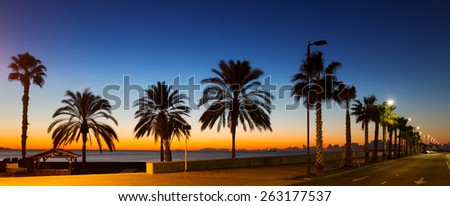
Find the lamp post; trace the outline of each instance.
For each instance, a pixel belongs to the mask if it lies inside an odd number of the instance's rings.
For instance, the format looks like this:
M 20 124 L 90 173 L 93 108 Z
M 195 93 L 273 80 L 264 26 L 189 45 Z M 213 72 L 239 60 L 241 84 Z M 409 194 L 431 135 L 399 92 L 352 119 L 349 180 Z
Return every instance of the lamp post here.
M 184 171 L 187 172 L 187 136 L 185 136 L 185 148 L 184 157 L 185 167 Z M 189 131 L 191 129 L 191 125 L 184 125 L 183 124 L 182 129 L 185 130 Z
M 310 105 L 309 98 L 309 91 L 310 77 L 309 66 L 310 52 L 310 48 L 312 45 L 317 46 L 319 46 L 327 44 L 328 43 L 324 40 L 320 40 L 312 43 L 309 41 L 308 40 L 307 49 L 307 55 L 306 68 L 308 79 L 308 93 L 306 97 L 307 99 L 307 177 L 310 178 L 310 131 L 309 129 L 310 125 L 309 121 L 310 117 L 309 112 L 309 103 Z

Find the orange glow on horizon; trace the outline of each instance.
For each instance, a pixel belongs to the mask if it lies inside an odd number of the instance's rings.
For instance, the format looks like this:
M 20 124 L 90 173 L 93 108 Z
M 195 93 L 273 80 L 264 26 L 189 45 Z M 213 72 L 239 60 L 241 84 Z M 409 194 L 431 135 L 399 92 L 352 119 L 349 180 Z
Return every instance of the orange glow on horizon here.
M 242 149 L 253 150 L 271 148 L 276 148 L 283 149 L 289 147 L 301 147 L 307 143 L 303 133 L 300 135 L 287 132 L 284 133 L 262 132 L 253 131 L 244 133 L 242 132 L 236 136 L 236 150 Z M 198 150 L 206 148 L 227 149 L 231 150 L 231 134 L 225 130 L 218 133 L 215 131 L 205 131 L 203 132 L 192 132 L 192 136 L 188 141 L 188 150 Z M 117 150 L 159 150 L 159 142 L 155 142 L 152 136 L 137 139 L 129 135 L 119 134 L 119 141 L 115 145 Z M 28 132 L 27 149 L 34 149 L 43 150 L 52 148 L 52 141 L 49 134 L 40 133 L 36 134 Z M 2 139 L 0 146 L 13 149 L 21 149 L 20 133 L 14 132 L 7 132 L 0 135 L 0 139 Z M 336 144 L 343 145 L 344 136 L 332 138 L 325 137 L 324 142 L 324 148 L 329 144 Z M 185 139 L 174 139 L 171 146 L 171 150 L 184 150 L 185 146 Z M 62 147 L 65 149 L 81 150 L 82 146 L 81 141 Z M 91 143 L 87 142 L 87 150 L 98 150 L 98 146 L 95 140 Z M 311 138 L 311 146 L 315 146 L 314 136 L 312 133 Z M 102 145 L 103 150 L 109 150 L 104 143 Z

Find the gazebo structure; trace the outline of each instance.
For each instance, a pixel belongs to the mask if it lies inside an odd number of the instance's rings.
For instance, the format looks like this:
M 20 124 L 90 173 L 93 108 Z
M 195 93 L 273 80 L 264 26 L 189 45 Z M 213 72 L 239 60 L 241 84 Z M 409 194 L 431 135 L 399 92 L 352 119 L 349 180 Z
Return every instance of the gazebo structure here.
M 81 156 L 81 155 L 65 150 L 61 149 L 52 149 L 32 155 L 31 155 L 27 158 L 33 159 L 34 171 L 35 175 L 70 175 L 72 172 L 72 164 L 73 162 L 77 163 L 77 158 Z M 68 169 L 51 169 L 45 168 L 46 161 L 50 158 L 63 158 L 67 160 L 69 164 L 69 165 Z M 41 164 L 41 160 L 42 158 L 42 162 Z

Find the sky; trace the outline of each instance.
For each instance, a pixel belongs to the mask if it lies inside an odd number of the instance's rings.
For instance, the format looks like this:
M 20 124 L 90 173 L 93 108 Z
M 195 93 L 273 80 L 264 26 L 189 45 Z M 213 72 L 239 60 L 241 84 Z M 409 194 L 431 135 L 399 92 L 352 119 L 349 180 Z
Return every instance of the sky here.
M 237 131 L 236 149 L 263 149 L 269 147 L 302 147 L 306 142 L 306 112 L 303 106 L 291 111 L 285 107 L 294 103 L 289 94 L 290 81 L 304 58 L 308 41 L 326 40 L 329 44 L 310 49 L 323 51 L 326 64 L 336 60 L 344 65 L 336 73 L 338 79 L 357 87 L 357 100 L 369 95 L 376 95 L 380 103 L 389 99 L 395 100 L 397 114 L 412 119 L 410 125 L 419 126 L 422 134 L 430 135 L 442 143 L 450 143 L 450 110 L 448 106 L 450 99 L 450 71 L 447 64 L 450 54 L 450 3 L 445 1 L 405 0 L 358 1 L 348 0 L 341 1 L 247 0 L 186 1 L 176 0 L 123 1 L 101 0 L 86 1 L 80 0 L 1 0 L 0 5 L 0 147 L 20 148 L 22 100 L 23 89 L 20 83 L 7 81 L 12 56 L 26 52 L 41 60 L 48 70 L 43 89 L 33 85 L 30 92 L 29 123 L 27 147 L 31 149 L 47 149 L 52 147 L 51 135 L 46 132 L 52 120 L 52 115 L 60 106 L 66 90 L 79 91 L 89 87 L 96 95 L 117 97 L 110 100 L 114 107 L 113 114 L 120 124 L 114 127 L 120 139 L 115 148 L 122 150 L 155 150 L 160 149 L 152 137 L 135 139 L 133 131 L 135 124 L 133 103 L 139 96 L 136 87 L 144 88 L 161 80 L 173 85 L 178 77 L 180 84 L 187 84 L 190 78 L 197 85 L 202 79 L 214 76 L 211 70 L 216 68 L 220 60 L 248 60 L 253 68 L 260 68 L 265 72 L 259 81 L 267 80 L 277 88 L 272 93 L 276 98 L 271 116 L 273 131 Z M 190 149 L 213 148 L 231 148 L 231 135 L 229 130 L 200 130 L 199 118 L 203 109 L 195 108 L 187 120 L 192 126 L 192 135 L 188 144 Z M 333 103 L 323 111 L 324 145 L 333 144 L 343 145 L 345 137 L 345 111 Z M 354 142 L 363 143 L 361 124 L 356 124 L 352 116 L 352 136 Z M 184 141 L 175 140 L 172 144 L 172 149 L 184 149 Z M 201 93 L 200 89 L 190 97 L 193 103 L 197 103 Z M 81 143 L 74 143 L 66 149 L 81 149 Z M 370 124 L 370 138 L 373 138 L 374 124 Z M 311 128 L 312 145 L 314 143 L 314 123 Z M 88 149 L 98 149 L 94 141 Z M 310 121 L 314 122 L 314 111 Z

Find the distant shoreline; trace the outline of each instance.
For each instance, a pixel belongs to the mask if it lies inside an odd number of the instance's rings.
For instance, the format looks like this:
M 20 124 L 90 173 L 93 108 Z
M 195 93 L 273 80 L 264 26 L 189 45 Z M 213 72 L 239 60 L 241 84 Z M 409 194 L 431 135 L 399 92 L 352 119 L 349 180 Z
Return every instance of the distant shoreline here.
M 201 148 L 203 149 L 187 150 L 190 151 L 211 152 L 232 152 L 228 149 L 220 148 Z M 238 149 L 235 151 L 240 152 L 254 152 L 254 151 L 258 152 L 263 151 L 267 151 L 267 149 Z M 125 149 L 121 150 L 115 150 L 112 152 L 117 151 L 136 151 L 155 152 L 159 152 L 159 150 L 150 150 L 140 149 L 136 150 L 128 149 Z M 284 149 L 280 149 L 276 148 L 277 151 L 294 152 L 299 151 L 303 151 L 300 149 L 289 149 L 291 148 Z M 50 149 L 51 148 L 46 148 L 48 149 L 27 149 L 27 151 L 46 151 Z M 22 149 L 16 149 L 0 147 L 0 150 L 6 150 L 19 151 Z M 83 151 L 80 149 L 66 149 L 62 148 L 62 149 L 70 151 Z M 176 150 L 171 150 L 174 151 L 184 151 L 184 149 L 174 149 Z M 89 151 L 100 151 L 95 149 L 94 149 L 92 150 L 86 150 Z M 103 150 L 103 152 L 109 152 L 109 150 Z

